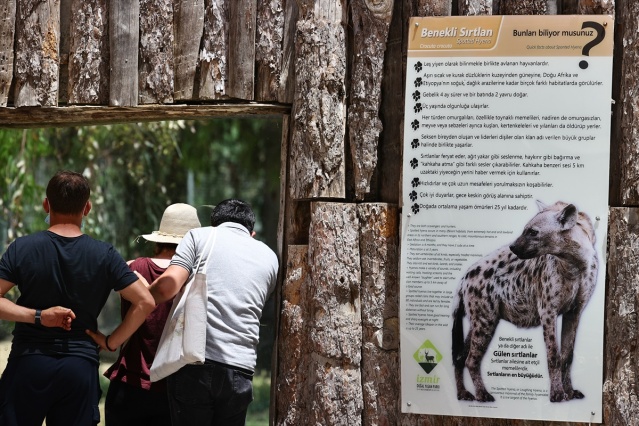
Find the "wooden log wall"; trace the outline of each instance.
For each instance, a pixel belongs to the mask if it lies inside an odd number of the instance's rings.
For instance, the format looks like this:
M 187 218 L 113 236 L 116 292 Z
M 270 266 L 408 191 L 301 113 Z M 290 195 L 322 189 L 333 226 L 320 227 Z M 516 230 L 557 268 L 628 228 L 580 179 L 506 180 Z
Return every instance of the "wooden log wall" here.
M 27 110 L 15 111 L 21 107 L 67 107 L 71 106 L 130 107 L 141 105 L 176 105 L 183 102 L 231 101 L 236 102 L 262 101 L 274 104 L 289 104 L 282 108 L 255 110 L 256 114 L 289 113 L 293 92 L 294 38 L 296 30 L 298 8 L 295 0 L 241 1 L 219 0 L 54 0 L 46 2 L 31 0 L 5 0 L 0 8 L 0 127 L 25 127 Z M 136 121 L 134 116 L 124 114 L 119 121 Z M 54 117 L 57 112 L 51 111 L 53 125 L 61 125 Z M 52 124 L 45 121 L 33 124 L 43 126 Z
M 131 0 L 5 0 L 0 8 L 0 127 L 40 127 L 256 114 L 283 115 L 282 166 L 282 193 L 279 248 L 282 262 L 282 284 L 277 294 L 280 310 L 276 356 L 273 365 L 272 424 L 279 425 L 542 425 L 559 423 L 401 414 L 400 402 L 398 295 L 399 232 L 404 84 L 408 21 L 413 16 L 512 14 L 616 14 L 617 18 L 610 194 L 610 240 L 608 256 L 604 406 L 604 425 L 637 424 L 636 389 L 637 337 L 637 248 L 639 192 L 639 112 L 636 107 L 639 24 L 639 1 L 579 0 Z

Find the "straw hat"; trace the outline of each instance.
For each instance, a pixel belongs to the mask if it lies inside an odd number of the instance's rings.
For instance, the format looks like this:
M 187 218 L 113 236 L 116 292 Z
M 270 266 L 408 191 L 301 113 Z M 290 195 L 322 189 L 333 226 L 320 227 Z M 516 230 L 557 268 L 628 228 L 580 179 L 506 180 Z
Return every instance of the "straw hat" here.
M 190 205 L 182 203 L 176 203 L 167 207 L 164 212 L 160 223 L 159 230 L 155 231 L 150 234 L 142 235 L 143 238 L 149 241 L 161 243 L 179 244 L 186 233 L 191 229 L 196 228 L 201 226 L 200 222 L 197 215 L 197 210 Z

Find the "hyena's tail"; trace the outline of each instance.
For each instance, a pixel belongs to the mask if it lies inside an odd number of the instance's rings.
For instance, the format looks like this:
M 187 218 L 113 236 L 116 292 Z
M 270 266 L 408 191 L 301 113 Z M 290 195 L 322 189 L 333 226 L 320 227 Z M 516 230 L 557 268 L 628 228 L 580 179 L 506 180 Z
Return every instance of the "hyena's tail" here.
M 456 369 L 463 369 L 466 361 L 467 355 L 464 342 L 463 321 L 465 314 L 463 295 L 461 289 L 458 292 L 456 299 L 456 303 L 453 315 L 452 340 L 452 349 L 453 363 Z

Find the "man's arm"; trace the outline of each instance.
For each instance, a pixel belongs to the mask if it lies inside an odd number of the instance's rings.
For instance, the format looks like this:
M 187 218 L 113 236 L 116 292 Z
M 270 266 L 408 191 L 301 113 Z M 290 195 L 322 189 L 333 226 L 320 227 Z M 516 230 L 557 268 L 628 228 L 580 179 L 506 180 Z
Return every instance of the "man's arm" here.
M 14 287 L 15 284 L 0 278 L 0 319 L 9 321 L 35 324 L 36 320 L 36 309 L 28 308 L 17 305 L 13 302 L 5 297 L 9 290 Z M 47 327 L 59 327 L 70 331 L 72 320 L 76 318 L 72 310 L 60 306 L 56 306 L 41 310 L 40 324 Z
M 153 299 L 147 288 L 142 281 L 138 280 L 118 292 L 123 298 L 132 304 L 119 326 L 107 337 L 99 331 L 86 330 L 87 334 L 91 336 L 96 343 L 104 350 L 113 351 L 127 340 L 140 326 L 155 307 Z M 106 340 L 108 338 L 108 346 Z
M 189 276 L 189 272 L 181 266 L 175 265 L 170 265 L 161 276 L 156 279 L 149 288 L 149 290 L 155 301 L 158 304 L 171 299 L 175 296 L 186 282 Z

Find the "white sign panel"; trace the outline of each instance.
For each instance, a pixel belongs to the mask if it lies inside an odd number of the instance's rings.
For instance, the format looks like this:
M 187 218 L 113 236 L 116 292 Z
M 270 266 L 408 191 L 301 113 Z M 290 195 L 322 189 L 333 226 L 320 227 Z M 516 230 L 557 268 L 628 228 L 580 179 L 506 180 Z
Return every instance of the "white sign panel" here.
M 400 290 L 402 411 L 412 413 L 585 422 L 601 422 L 605 261 L 608 203 L 613 21 L 609 16 L 508 16 L 413 18 L 410 24 L 406 85 Z

